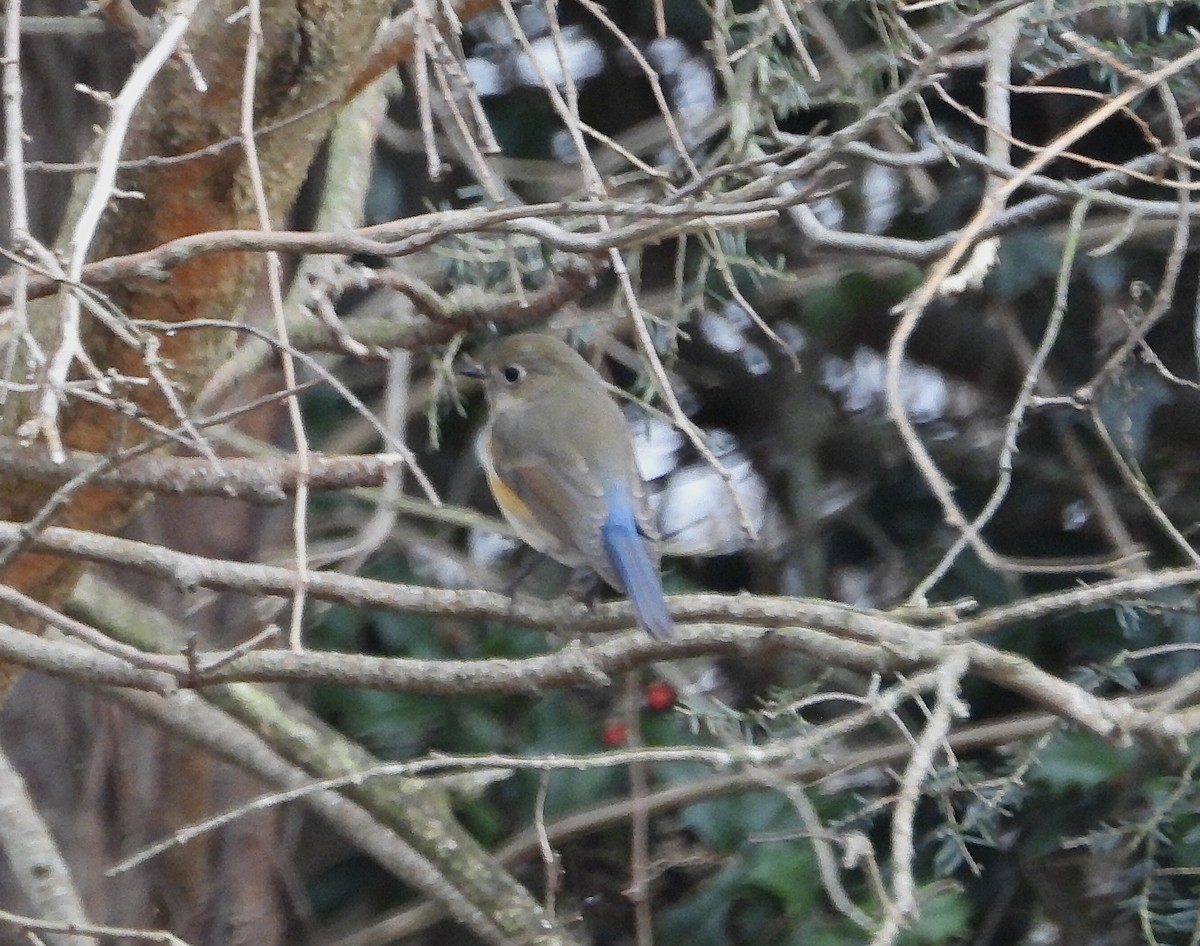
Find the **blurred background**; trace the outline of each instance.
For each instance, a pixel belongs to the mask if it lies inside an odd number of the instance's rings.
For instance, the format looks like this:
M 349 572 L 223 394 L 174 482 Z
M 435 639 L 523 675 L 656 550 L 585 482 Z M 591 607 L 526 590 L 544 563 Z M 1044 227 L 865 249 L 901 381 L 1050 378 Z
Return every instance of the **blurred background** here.
M 413 255 L 345 258 L 319 277 L 289 258 L 309 315 L 325 305 L 369 353 L 314 342 L 314 357 L 413 450 L 447 506 L 434 509 L 404 473 L 382 488 L 314 494 L 309 510 L 310 553 L 318 566 L 399 583 L 504 590 L 525 559 L 489 499 L 474 450 L 485 412 L 479 392 L 454 375 L 457 360 L 500 332 L 543 327 L 568 339 L 619 388 L 665 541 L 666 590 L 828 599 L 868 611 L 952 603 L 969 612 L 1088 582 L 1197 563 L 1198 265 L 1190 240 L 1198 88 L 1194 68 L 1150 84 L 1142 79 L 1195 47 L 1200 9 L 1189 3 L 1044 3 L 510 2 L 451 20 L 446 5 L 429 2 L 425 53 L 374 87 L 373 148 L 362 223 L 373 225 L 456 208 L 608 199 L 617 226 L 636 211 L 737 194 L 778 202 L 776 215 L 746 228 L 701 226 L 619 247 L 623 273 L 604 250 L 569 254 L 529 235 L 460 231 Z M 454 811 L 585 943 L 682 945 L 867 942 L 880 903 L 866 848 L 886 874 L 896 777 L 929 706 L 911 697 L 771 772 L 724 772 L 694 761 L 512 775 L 456 789 Z M 1196 943 L 1200 840 L 1193 749 L 1117 746 L 1060 726 L 1005 689 L 968 677 L 962 695 L 971 712 L 921 789 L 913 861 L 921 916 L 900 936 L 905 943 L 1054 944 Z M 169 928 L 192 943 L 471 943 L 462 927 L 419 911 L 412 890 L 296 805 L 256 812 L 112 880 L 103 871 L 144 844 L 260 791 L 254 779 L 136 718 L 105 694 L 28 673 L 2 711 L 0 738 L 65 851 L 96 921 Z M 625 747 L 775 746 L 815 733 L 902 682 L 775 652 L 763 657 L 690 657 L 665 674 L 649 666 L 612 685 L 511 696 L 433 697 L 320 685 L 286 694 L 383 760 L 450 754 L 583 755 Z M 103 113 L 76 85 L 116 90 L 135 59 L 121 35 L 79 4 L 37 0 L 22 45 L 32 229 L 51 243 L 61 222 L 73 174 L 50 164 L 80 160 Z M 1101 696 L 1148 694 L 1198 668 L 1195 596 L 1184 588 L 1047 620 L 1012 623 L 987 640 Z M 304 631 L 311 648 L 424 659 L 530 658 L 570 639 L 523 627 L 313 604 Z M 226 499 L 158 499 L 127 533 L 180 550 L 242 562 L 288 562 L 290 513 Z M 987 224 L 995 260 L 925 305 L 902 346 L 905 306 L 990 193 L 1048 144 L 1127 88 L 1142 89 L 1013 191 Z M 278 600 L 178 590 L 109 567 L 98 574 L 212 647 L 233 646 L 282 616 Z M 382 450 L 377 429 L 341 391 L 319 383 L 302 400 L 311 447 L 332 455 Z M 292 449 L 284 408 L 274 402 L 213 431 L 222 451 L 270 458 Z M 213 384 L 206 408 L 248 403 L 282 384 L 275 363 L 236 359 Z M 317 230 L 323 194 L 346 173 L 333 146 L 324 149 L 287 226 Z M 649 807 L 642 874 L 651 922 L 631 896 L 630 795 Z M 965 543 L 913 454 L 918 442 L 990 553 Z M 665 399 L 630 321 L 630 288 L 676 400 Z M 568 585 L 565 570 L 541 561 L 518 594 L 554 598 Z M 551 828 L 559 868 L 547 868 L 532 832 L 536 818 Z M 13 881 L 0 870 L 0 907 L 22 909 Z M 264 291 L 242 318 L 270 326 Z M 1003 86 L 1003 109 L 985 95 L 989 68 Z M 561 109 L 576 99 L 580 124 L 565 123 Z

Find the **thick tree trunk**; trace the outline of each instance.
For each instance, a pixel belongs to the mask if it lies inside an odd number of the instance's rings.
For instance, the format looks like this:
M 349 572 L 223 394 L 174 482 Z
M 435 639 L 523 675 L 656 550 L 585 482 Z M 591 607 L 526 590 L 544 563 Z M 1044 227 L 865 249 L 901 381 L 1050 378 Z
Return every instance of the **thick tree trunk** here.
M 238 0 L 215 0 L 201 4 L 184 42 L 208 88 L 199 92 L 182 57 L 175 57 L 155 79 L 134 117 L 122 156 L 127 161 L 210 150 L 195 159 L 123 170 L 116 187 L 142 196 L 112 201 L 89 255 L 96 258 L 144 250 L 181 235 L 258 225 L 245 152 L 238 142 L 248 18 L 233 16 L 244 5 Z M 255 91 L 255 128 L 279 128 L 257 138 L 267 202 L 275 222 L 291 206 L 336 109 L 318 107 L 341 98 L 390 3 L 379 0 L 358 0 L 354 3 L 270 0 L 262 4 L 262 40 Z M 262 259 L 255 254 L 208 255 L 179 267 L 165 281 L 141 280 L 108 293 L 111 304 L 128 318 L 180 323 L 191 319 L 228 318 L 238 312 L 251 294 Z M 236 340 L 231 332 L 185 331 L 158 334 L 160 359 L 181 402 L 187 407 Z M 136 444 L 149 436 L 149 427 L 106 404 L 67 402 L 60 421 L 65 445 L 98 453 Z M 26 553 L 7 568 L 4 581 L 51 604 L 62 603 L 79 573 L 77 564 Z M 79 491 L 54 522 L 108 532 L 125 522 L 140 498 L 106 489 L 90 488 Z M 84 350 L 101 370 L 134 379 L 148 377 L 144 349 L 128 344 L 85 313 L 81 330 Z M 44 503 L 51 491 L 41 484 L 0 480 L 0 519 L 27 521 Z M 170 406 L 154 383 L 120 386 L 116 393 L 149 420 L 175 426 Z M 46 352 L 55 350 L 60 334 L 58 297 L 30 304 L 31 330 Z M 3 429 L 10 434 L 31 417 L 36 403 L 27 398 L 4 416 Z M 89 175 L 78 177 L 61 244 L 92 185 Z M 3 620 L 34 629 L 19 613 L 1 612 Z M 15 675 L 8 671 L 1 682 L 6 689 Z

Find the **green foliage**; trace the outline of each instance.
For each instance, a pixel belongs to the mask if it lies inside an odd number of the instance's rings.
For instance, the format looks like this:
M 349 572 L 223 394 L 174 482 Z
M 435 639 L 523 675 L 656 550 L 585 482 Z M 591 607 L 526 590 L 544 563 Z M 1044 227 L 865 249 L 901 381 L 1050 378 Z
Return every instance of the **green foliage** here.
M 800 300 L 801 322 L 806 330 L 826 338 L 835 337 L 846 329 L 852 314 L 864 311 L 885 312 L 920 283 L 920 273 L 914 268 L 885 280 L 880 280 L 865 272 L 851 272 L 834 283 L 817 287 L 805 292 Z
M 658 919 L 657 934 L 663 943 L 689 943 L 695 946 L 722 946 L 730 941 L 781 944 L 799 943 L 819 929 L 814 913 L 820 894 L 814 860 L 809 846 L 795 841 L 755 844 L 744 850 L 684 901 L 662 912 Z
M 1093 790 L 1128 774 L 1138 755 L 1132 748 L 1119 748 L 1093 734 L 1080 732 L 1063 732 L 1040 752 L 1037 759 L 1030 768 L 1027 777 L 1030 782 L 1044 786 L 1054 794 Z
M 930 888 L 926 891 L 918 891 L 918 900 L 920 904 L 920 912 L 916 921 L 901 933 L 900 944 L 920 944 L 924 946 L 953 942 L 970 933 L 971 908 L 962 891 Z

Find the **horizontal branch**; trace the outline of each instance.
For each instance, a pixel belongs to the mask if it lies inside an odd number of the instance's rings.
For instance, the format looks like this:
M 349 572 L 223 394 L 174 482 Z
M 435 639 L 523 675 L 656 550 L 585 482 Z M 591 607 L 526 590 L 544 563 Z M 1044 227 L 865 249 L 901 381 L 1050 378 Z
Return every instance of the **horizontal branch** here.
M 726 655 L 769 660 L 783 651 L 801 652 L 822 664 L 848 667 L 865 672 L 914 670 L 956 653 L 965 657 L 972 671 L 1077 724 L 1116 741 L 1144 732 L 1165 745 L 1181 734 L 1172 719 L 1134 708 L 1126 699 L 1105 700 L 1039 669 L 1026 659 L 974 642 L 941 645 L 934 640 L 920 651 L 901 654 L 885 645 L 861 643 L 807 628 L 768 629 L 727 624 L 694 624 L 681 628 L 679 639 L 664 643 L 635 632 L 584 645 L 573 643 L 556 652 L 524 659 L 425 660 L 324 652 L 254 651 L 229 660 L 226 654 L 192 654 L 178 657 L 175 674 L 132 666 L 123 660 L 69 643 L 40 638 L 0 624 L 0 657 L 18 665 L 94 684 L 103 684 L 168 693 L 178 686 L 201 687 L 234 682 L 304 683 L 364 687 L 383 691 L 458 696 L 468 693 L 537 694 L 549 688 L 606 685 L 610 675 L 668 658 Z
M 158 690 L 173 684 L 191 687 L 233 682 L 322 683 L 393 691 L 449 695 L 466 693 L 535 693 L 551 687 L 607 684 L 610 675 L 665 659 L 720 655 L 770 659 L 782 651 L 802 653 L 819 664 L 845 667 L 864 672 L 911 671 L 954 657 L 966 660 L 971 672 L 1114 741 L 1142 731 L 1166 744 L 1179 735 L 1179 721 L 1136 711 L 1124 700 L 1104 700 L 1043 670 L 1025 658 L 961 636 L 961 628 L 977 626 L 978 619 L 940 628 L 916 627 L 887 616 L 821 600 L 689 594 L 668 600 L 681 632 L 676 640 L 659 641 L 634 633 L 568 645 L 553 653 L 521 660 L 434 661 L 309 652 L 192 653 L 179 657 L 173 674 L 155 669 L 150 677 L 130 677 L 128 683 L 113 680 L 111 661 L 85 679 Z M 483 590 L 448 590 L 383 582 L 320 571 L 309 576 L 307 591 L 311 598 L 395 612 L 444 615 L 569 631 L 573 635 L 632 626 L 628 602 L 614 602 L 592 609 L 571 602 L 518 600 Z M 27 540 L 33 548 L 144 571 L 187 588 L 206 587 L 283 597 L 292 594 L 297 578 L 289 568 L 208 559 L 138 542 L 53 527 Z M 1200 570 L 1176 569 L 1138 580 L 1122 579 L 1031 600 L 1021 614 L 1031 617 L 1040 602 L 1046 616 L 1154 590 L 1195 582 Z M 39 642 L 40 649 L 23 651 L 9 634 L 0 655 L 20 665 L 59 672 L 80 650 L 60 654 L 49 641 Z M 0 522 L 0 543 L 23 537 L 20 525 Z
M 964 620 L 944 629 L 951 637 L 978 637 L 1024 621 L 1039 620 L 1075 613 L 1119 600 L 1137 598 L 1171 589 L 1200 583 L 1200 568 L 1160 569 L 1146 574 L 1116 578 L 1091 585 L 1035 596 L 990 609 L 976 617 Z
M 855 641 L 884 644 L 906 658 L 935 644 L 956 642 L 1022 620 L 1043 619 L 1200 582 L 1200 568 L 1164 569 L 1147 575 L 1114 579 L 1066 591 L 1040 595 L 936 628 L 911 624 L 882 612 L 866 611 L 835 602 L 787 597 L 705 594 L 670 596 L 672 614 L 681 622 L 731 622 L 766 630 L 798 625 L 841 635 Z M 627 601 L 606 602 L 590 608 L 568 599 L 548 602 L 473 589 L 444 589 L 387 582 L 332 572 L 314 572 L 309 577 L 308 593 L 317 600 L 392 612 L 496 621 L 545 630 L 565 629 L 577 635 L 634 627 L 632 612 Z M 277 566 L 233 562 L 174 551 L 158 545 L 60 527 L 48 528 L 30 537 L 22 523 L 0 522 L 0 546 L 20 540 L 36 550 L 138 570 L 190 591 L 202 587 L 281 597 L 292 595 L 298 578 L 293 570 Z M 654 641 L 653 646 L 667 652 L 672 645 Z
M 165 695 L 178 689 L 177 676 L 162 671 L 133 666 L 124 659 L 99 652 L 93 648 L 37 636 L 5 624 L 0 624 L 0 660 L 30 669 L 92 685 L 108 685 L 148 691 Z
M 43 448 L 26 446 L 13 438 L 0 437 L 0 475 L 56 484 L 84 476 L 94 485 L 173 495 L 215 496 L 267 504 L 282 503 L 296 491 L 300 473 L 293 457 L 265 461 L 247 458 L 222 458 L 216 466 L 209 459 L 160 455 L 144 455 L 125 460 L 79 451 L 67 451 L 63 463 L 56 463 Z M 334 490 L 383 485 L 389 472 L 405 462 L 401 455 L 388 453 L 362 456 L 329 456 L 310 454 L 304 478 L 311 490 Z
M 150 250 L 100 260 L 83 267 L 81 283 L 90 288 L 141 280 L 164 281 L 177 266 L 202 256 L 233 252 L 362 255 L 390 258 L 408 255 L 429 247 L 446 238 L 472 232 L 490 232 L 526 235 L 562 252 L 586 254 L 665 239 L 685 233 L 768 226 L 776 223 L 778 210 L 805 198 L 804 193 L 791 197 L 775 197 L 745 202 L 713 200 L 661 205 L 623 201 L 587 201 L 489 209 L 442 211 L 340 233 L 309 233 L 289 231 L 230 230 L 211 231 L 175 239 Z M 605 232 L 588 232 L 570 229 L 552 221 L 553 217 L 620 216 L 637 221 Z M 45 273 L 28 273 L 27 298 L 45 297 L 58 291 L 59 281 Z M 11 304 L 14 287 L 13 276 L 0 279 L 0 305 Z
M 629 602 L 611 602 L 591 608 L 568 600 L 548 602 L 473 589 L 444 589 L 387 582 L 332 572 L 313 572 L 307 579 L 307 593 L 316 600 L 392 612 L 499 621 L 529 627 L 580 634 L 634 627 Z M 19 540 L 35 550 L 144 572 L 190 592 L 201 587 L 288 598 L 294 592 L 298 578 L 294 570 L 277 566 L 221 560 L 171 550 L 155 544 L 58 527 L 44 529 L 29 537 L 23 524 L 0 521 L 0 546 Z M 672 598 L 672 610 L 680 621 L 731 621 L 768 629 L 796 623 L 833 631 L 866 641 L 885 641 L 897 648 L 916 646 L 938 636 L 927 628 L 915 629 L 902 621 L 832 602 L 805 599 L 699 594 Z

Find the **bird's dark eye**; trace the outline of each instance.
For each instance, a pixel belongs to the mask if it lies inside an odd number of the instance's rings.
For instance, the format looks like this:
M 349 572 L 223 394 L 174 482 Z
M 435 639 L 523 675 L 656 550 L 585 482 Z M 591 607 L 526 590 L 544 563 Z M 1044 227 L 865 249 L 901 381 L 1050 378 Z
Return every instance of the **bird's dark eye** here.
M 502 375 L 505 381 L 510 384 L 515 384 L 522 379 L 525 373 L 521 366 L 513 364 L 504 367 L 502 371 Z

